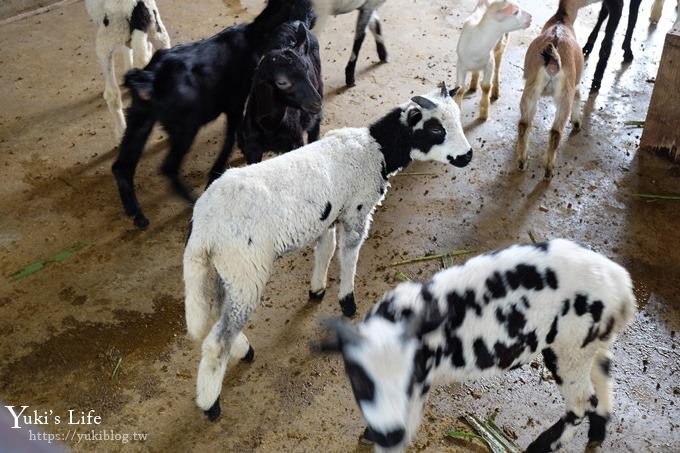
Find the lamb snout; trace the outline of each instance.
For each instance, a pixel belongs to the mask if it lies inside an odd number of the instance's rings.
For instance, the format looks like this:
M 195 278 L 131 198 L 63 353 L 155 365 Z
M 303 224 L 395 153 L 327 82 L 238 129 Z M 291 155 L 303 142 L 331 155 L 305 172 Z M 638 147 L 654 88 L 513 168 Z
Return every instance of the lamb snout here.
M 448 155 L 447 159 L 449 163 L 457 167 L 462 168 L 468 165 L 472 158 L 472 148 L 466 154 L 455 157 Z

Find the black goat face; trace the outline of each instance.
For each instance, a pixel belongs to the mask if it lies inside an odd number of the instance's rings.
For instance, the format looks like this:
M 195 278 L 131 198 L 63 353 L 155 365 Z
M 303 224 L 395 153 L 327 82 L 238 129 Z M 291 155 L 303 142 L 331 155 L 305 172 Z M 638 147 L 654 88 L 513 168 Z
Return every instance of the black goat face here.
M 261 60 L 257 71 L 269 83 L 273 90 L 275 100 L 289 107 L 300 109 L 311 114 L 318 114 L 322 108 L 322 99 L 311 80 L 307 72 L 307 67 L 302 58 L 291 49 L 286 50 L 271 52 Z

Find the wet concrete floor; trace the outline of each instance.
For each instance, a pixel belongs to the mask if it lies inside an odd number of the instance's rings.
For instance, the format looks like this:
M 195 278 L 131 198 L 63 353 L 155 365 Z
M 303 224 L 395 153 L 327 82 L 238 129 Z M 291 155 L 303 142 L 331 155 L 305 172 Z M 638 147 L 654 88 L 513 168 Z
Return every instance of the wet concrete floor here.
M 30 411 L 51 412 L 46 432 L 73 436 L 63 444 L 76 451 L 132 451 L 327 452 L 370 451 L 357 441 L 364 427 L 337 356 L 316 356 L 308 346 L 320 337 L 319 320 L 340 313 L 334 296 L 338 286 L 338 263 L 332 262 L 328 297 L 321 305 L 307 302 L 307 284 L 312 268 L 311 248 L 281 258 L 246 332 L 256 351 L 256 361 L 228 370 L 222 397 L 223 415 L 216 424 L 207 422 L 192 401 L 200 349 L 185 337 L 181 258 L 190 208 L 171 194 L 157 170 L 167 144 L 161 130 L 151 138 L 137 174 L 138 195 L 152 223 L 147 231 L 137 231 L 123 214 L 109 168 L 117 152 L 108 111 L 101 96 L 103 83 L 94 53 L 94 29 L 81 2 L 0 26 L 0 311 L 0 398 L 5 404 L 30 406 Z M 623 29 L 618 31 L 606 78 L 598 95 L 587 96 L 595 60 L 589 62 L 582 85 L 584 129 L 562 140 L 553 181 L 542 182 L 541 158 L 555 107 L 542 100 L 533 129 L 528 171 L 520 175 L 512 162 L 525 49 L 552 11 L 542 2 L 520 1 L 535 17 L 530 29 L 512 34 L 502 69 L 501 98 L 492 105 L 488 122 L 477 121 L 478 95 L 464 99 L 462 120 L 476 156 L 467 168 L 458 169 L 435 163 L 415 163 L 402 175 L 394 178 L 359 259 L 356 294 L 361 315 L 404 275 L 425 279 L 442 266 L 437 261 L 391 268 L 391 261 L 460 249 L 489 250 L 517 242 L 563 237 L 575 240 L 624 264 L 634 277 L 641 312 L 614 348 L 615 411 L 602 452 L 680 452 L 678 355 L 680 235 L 678 202 L 637 199 L 631 193 L 679 193 L 680 167 L 666 158 L 636 151 L 642 129 L 624 126 L 625 120 L 644 120 L 665 35 L 677 15 L 668 1 L 660 25 L 648 28 L 648 5 L 643 5 L 633 47 L 636 59 L 629 65 L 621 65 Z M 373 43 L 367 38 L 358 63 L 357 87 L 343 89 L 343 68 L 351 48 L 354 14 L 331 19 L 321 40 L 326 99 L 323 132 L 341 126 L 363 126 L 411 96 L 429 90 L 440 81 L 455 82 L 455 45 L 462 22 L 477 3 L 473 0 L 389 0 L 380 10 L 390 62 L 378 66 Z M 540 367 L 519 369 L 499 378 L 440 387 L 432 393 L 418 437 L 409 451 L 486 451 L 480 444 L 446 438 L 447 430 L 470 430 L 458 417 L 469 411 L 481 417 L 497 412 L 496 422 L 516 434 L 518 445 L 525 446 L 563 413 L 563 402 L 554 383 L 543 377 Z M 203 0 L 190 6 L 180 0 L 159 0 L 161 12 L 174 44 L 197 39 L 255 15 L 235 1 Z M 222 141 L 223 118 L 200 132 L 184 167 L 184 176 L 198 194 Z M 73 254 L 15 282 L 10 275 L 24 266 L 74 248 Z M 599 4 L 582 10 L 576 29 L 582 43 L 596 18 Z M 67 425 L 68 410 L 100 415 L 102 424 Z M 586 442 L 584 426 L 564 451 L 581 451 Z M 113 440 L 77 438 L 94 430 L 118 436 Z

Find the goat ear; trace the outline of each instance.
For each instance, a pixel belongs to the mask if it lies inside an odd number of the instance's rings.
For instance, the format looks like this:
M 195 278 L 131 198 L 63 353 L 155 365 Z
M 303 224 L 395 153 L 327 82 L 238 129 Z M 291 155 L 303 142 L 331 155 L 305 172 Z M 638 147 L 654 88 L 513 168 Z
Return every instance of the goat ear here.
M 405 329 L 405 335 L 410 338 L 423 336 L 437 329 L 445 320 L 446 316 L 441 314 L 436 305 L 436 302 L 425 303 L 423 311 L 413 316 L 409 319 Z
M 295 47 L 298 48 L 302 46 L 306 41 L 307 37 L 307 33 L 306 28 L 303 24 L 304 23 L 300 22 L 296 31 L 296 42 Z
M 450 97 L 454 97 L 460 89 L 460 88 L 461 87 L 457 86 L 448 92 Z
M 270 114 L 273 110 L 274 98 L 273 88 L 269 82 L 263 82 L 265 83 L 260 83 L 253 87 L 250 95 L 256 94 L 254 101 L 255 103 L 256 112 L 255 119 L 257 123 L 260 123 L 262 118 Z
M 504 16 L 513 16 L 519 8 L 515 5 L 511 3 L 506 6 L 506 7 L 499 11 L 500 14 Z
M 407 123 L 410 127 L 414 127 L 422 118 L 422 112 L 416 107 L 414 107 L 407 111 Z

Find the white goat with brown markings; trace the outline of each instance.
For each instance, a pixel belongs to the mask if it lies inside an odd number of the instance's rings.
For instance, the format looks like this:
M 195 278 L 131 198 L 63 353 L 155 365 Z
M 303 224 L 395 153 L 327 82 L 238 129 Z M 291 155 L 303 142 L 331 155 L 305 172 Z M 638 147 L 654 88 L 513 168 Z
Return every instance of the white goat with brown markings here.
M 541 95 L 549 95 L 553 97 L 556 107 L 556 114 L 551 129 L 547 151 L 544 156 L 545 171 L 544 178 L 549 180 L 553 174 L 557 148 L 560 142 L 567 121 L 570 116 L 575 130 L 579 130 L 581 121 L 579 85 L 583 71 L 584 59 L 583 54 L 574 32 L 573 26 L 579 8 L 595 2 L 593 0 L 560 0 L 557 11 L 545 24 L 540 35 L 531 42 L 525 56 L 524 71 L 525 85 L 520 104 L 521 115 L 518 126 L 518 140 L 516 146 L 516 156 L 519 169 L 523 171 L 526 167 L 528 144 L 528 135 L 536 110 L 538 100 Z
M 487 0 L 479 0 L 477 7 L 464 23 L 457 46 L 457 85 L 464 88 L 467 72 L 473 72 L 468 92 L 476 92 L 480 70 L 484 73 L 482 84 L 482 97 L 480 101 L 480 119 L 484 120 L 488 119 L 488 110 L 490 101 L 495 101 L 499 96 L 499 74 L 501 61 L 508 39 L 509 32 L 530 27 L 532 16 L 514 3 L 506 1 L 500 1 L 491 3 Z M 455 98 L 460 108 L 464 90 L 462 88 Z

